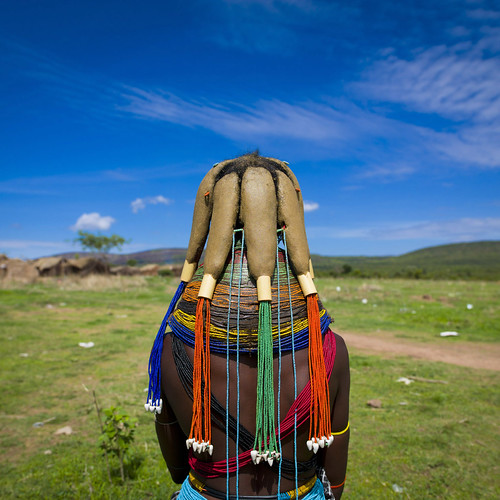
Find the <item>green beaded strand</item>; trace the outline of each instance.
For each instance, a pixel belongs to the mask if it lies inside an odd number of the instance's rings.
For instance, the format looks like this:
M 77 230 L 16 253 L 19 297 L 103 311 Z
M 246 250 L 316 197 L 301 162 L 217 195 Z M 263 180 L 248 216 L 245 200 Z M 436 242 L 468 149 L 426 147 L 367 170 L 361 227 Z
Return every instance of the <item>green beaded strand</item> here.
M 274 389 L 272 323 L 271 306 L 269 301 L 261 301 L 259 305 L 258 346 L 257 402 L 256 409 L 256 435 L 253 449 L 257 451 L 252 457 L 255 463 L 259 463 L 262 458 L 267 459 L 271 465 L 274 459 L 279 459 L 278 448 L 275 429 L 275 404 Z

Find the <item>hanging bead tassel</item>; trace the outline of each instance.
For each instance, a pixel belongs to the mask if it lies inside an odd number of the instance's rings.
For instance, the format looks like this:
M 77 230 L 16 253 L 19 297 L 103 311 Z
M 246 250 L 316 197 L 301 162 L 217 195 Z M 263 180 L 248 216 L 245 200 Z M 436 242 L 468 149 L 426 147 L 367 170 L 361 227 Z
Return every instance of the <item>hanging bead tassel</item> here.
M 211 418 L 210 407 L 211 403 L 210 368 L 210 302 L 207 298 L 199 297 L 197 305 L 195 323 L 195 341 L 193 371 L 193 413 L 191 427 L 189 437 L 186 442 L 187 449 L 192 447 L 194 452 L 202 453 L 206 451 L 212 456 L 213 450 L 213 446 L 211 443 Z M 203 313 L 205 308 L 205 319 Z
M 311 386 L 310 419 L 310 424 L 309 439 L 306 446 L 316 454 L 320 447 L 329 446 L 333 440 L 331 436 L 330 404 L 329 397 L 329 389 L 324 360 L 318 302 L 318 298 L 317 294 L 312 294 L 307 296 L 307 303 L 309 330 L 309 371 Z
M 280 459 L 276 437 L 275 426 L 275 407 L 274 388 L 273 365 L 273 350 L 271 305 L 269 301 L 260 301 L 259 306 L 258 345 L 257 397 L 256 414 L 256 432 L 254 446 L 251 455 L 254 464 L 258 464 L 262 461 L 267 461 L 270 466 L 274 461 Z
M 162 408 L 161 391 L 161 357 L 163 349 L 163 342 L 168 321 L 179 299 L 183 293 L 187 283 L 183 281 L 181 281 L 171 301 L 168 309 L 161 324 L 152 348 L 149 360 L 148 368 L 149 380 L 147 401 L 145 405 L 146 411 L 150 411 L 157 414 L 161 413 Z

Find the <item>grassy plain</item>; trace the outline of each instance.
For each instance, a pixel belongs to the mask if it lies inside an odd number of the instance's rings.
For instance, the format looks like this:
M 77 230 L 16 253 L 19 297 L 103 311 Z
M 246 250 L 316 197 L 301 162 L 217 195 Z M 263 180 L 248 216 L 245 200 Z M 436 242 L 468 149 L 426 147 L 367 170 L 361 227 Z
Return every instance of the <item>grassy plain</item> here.
M 127 278 L 89 278 L 79 281 L 64 279 L 23 286 L 12 286 L 0 288 L 0 377 L 2 389 L 0 399 L 0 498 L 167 498 L 176 487 L 169 478 L 156 443 L 152 417 L 142 409 L 147 383 L 147 359 L 156 331 L 178 282 L 174 279 L 133 277 Z M 499 373 L 402 358 L 388 359 L 355 353 L 351 351 L 351 443 L 345 499 L 428 498 L 499 498 Z M 398 280 L 318 279 L 318 289 L 339 330 L 370 333 L 390 331 L 415 341 L 428 343 L 481 341 L 487 346 L 499 340 L 500 300 L 498 283 Z M 139 465 L 133 479 L 121 486 L 116 469 L 112 487 L 107 480 L 105 463 L 97 444 L 99 429 L 91 391 L 95 390 L 101 407 L 120 406 L 138 420 L 134 450 Z M 410 375 L 448 383 L 414 382 L 407 386 L 396 379 Z M 459 330 L 459 338 L 443 339 L 438 336 L 442 330 Z M 365 404 L 373 397 L 382 400 L 382 409 L 372 409 Z M 69 425 L 74 430 L 71 435 L 55 435 L 56 430 Z M 77 343 L 93 341 L 96 346 L 82 349 Z

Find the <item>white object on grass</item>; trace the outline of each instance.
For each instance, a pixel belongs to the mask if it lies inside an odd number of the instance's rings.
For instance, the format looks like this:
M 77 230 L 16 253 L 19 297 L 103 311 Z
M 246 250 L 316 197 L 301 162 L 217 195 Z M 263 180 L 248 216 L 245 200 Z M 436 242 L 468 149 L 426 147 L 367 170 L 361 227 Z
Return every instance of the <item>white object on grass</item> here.
M 63 427 L 54 432 L 54 435 L 71 435 L 73 432 L 73 430 L 71 426 L 67 426 Z
M 445 332 L 441 332 L 440 335 L 442 337 L 457 336 L 459 335 L 458 332 L 452 331 L 443 331 Z
M 91 342 L 79 342 L 79 344 L 78 345 L 83 348 L 91 348 L 95 346 L 94 342 L 89 341 Z
M 397 382 L 401 382 L 405 384 L 406 385 L 408 385 L 414 382 L 414 381 L 406 377 L 402 377 L 398 378 Z
M 466 304 L 468 305 L 466 306 L 468 310 L 469 310 L 473 309 L 473 305 L 469 303 L 470 304 Z
M 364 298 L 360 301 L 364 304 L 367 304 L 368 303 L 368 299 Z

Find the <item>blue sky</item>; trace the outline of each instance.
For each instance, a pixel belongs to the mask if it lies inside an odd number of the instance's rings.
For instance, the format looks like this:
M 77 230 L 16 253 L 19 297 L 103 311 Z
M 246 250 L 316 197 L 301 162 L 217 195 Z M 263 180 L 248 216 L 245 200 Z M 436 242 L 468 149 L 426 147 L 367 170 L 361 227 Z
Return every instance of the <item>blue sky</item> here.
M 497 2 L 485 0 L 345 2 L 298 0 L 149 1 L 4 1 L 0 19 L 0 168 L 0 251 L 12 257 L 32 258 L 77 249 L 71 242 L 78 229 L 115 233 L 132 240 L 123 250 L 136 251 L 164 247 L 186 247 L 189 236 L 194 195 L 203 176 L 213 163 L 259 148 L 262 154 L 288 161 L 299 179 L 306 202 L 306 227 L 312 252 L 327 255 L 396 255 L 430 245 L 500 238 L 500 10 Z

